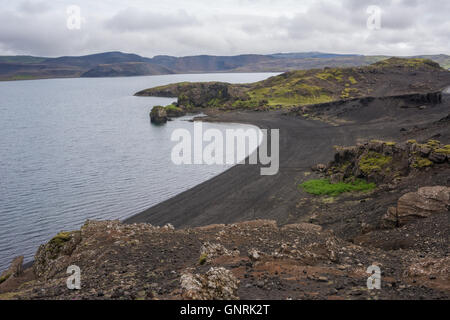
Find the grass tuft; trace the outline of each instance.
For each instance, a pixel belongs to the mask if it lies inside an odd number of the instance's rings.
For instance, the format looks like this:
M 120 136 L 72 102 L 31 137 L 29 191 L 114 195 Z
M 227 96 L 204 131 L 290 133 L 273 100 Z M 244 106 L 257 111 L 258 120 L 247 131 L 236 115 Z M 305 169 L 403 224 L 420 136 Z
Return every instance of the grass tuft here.
M 346 182 L 332 183 L 327 179 L 318 179 L 307 181 L 299 186 L 307 192 L 314 195 L 321 195 L 336 196 L 342 193 L 348 192 L 361 191 L 369 191 L 375 189 L 376 187 L 375 183 L 369 183 L 361 179 L 357 179 L 352 182 Z

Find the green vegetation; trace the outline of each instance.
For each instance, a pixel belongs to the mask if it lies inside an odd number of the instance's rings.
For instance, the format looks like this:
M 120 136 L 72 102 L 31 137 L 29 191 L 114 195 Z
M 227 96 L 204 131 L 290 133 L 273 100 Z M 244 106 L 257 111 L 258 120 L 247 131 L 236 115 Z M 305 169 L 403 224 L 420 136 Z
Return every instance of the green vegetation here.
M 380 68 L 396 66 L 395 67 L 401 66 L 399 67 L 409 67 L 411 68 L 426 67 L 426 66 L 435 68 L 436 67 L 440 67 L 439 64 L 433 61 L 428 59 L 418 58 L 398 58 L 395 57 L 377 62 L 372 66 L 377 67 L 382 67 Z
M 7 80 L 9 81 L 14 80 L 31 80 L 38 79 L 39 77 L 31 75 L 15 75 L 13 76 L 6 79 Z
M 435 148 L 440 146 L 440 141 L 436 140 L 430 140 L 425 144 L 428 146 L 432 148 Z
M 420 157 L 416 157 L 413 164 L 412 163 L 412 167 L 417 168 L 422 168 L 429 167 L 433 165 L 433 162 L 426 158 Z
M 332 97 L 328 91 L 319 86 L 310 84 L 308 82 L 308 77 L 302 77 L 303 73 L 292 73 L 292 78 L 286 79 L 280 83 L 278 78 L 267 83 L 269 86 L 257 86 L 247 92 L 247 93 L 251 100 L 245 101 L 240 101 L 236 104 L 240 106 L 242 102 L 247 106 L 260 106 L 265 103 L 270 107 L 277 106 L 287 107 L 292 106 L 312 104 L 322 103 L 332 101 Z
M 167 112 L 169 112 L 178 113 L 178 112 L 182 113 L 184 112 L 183 109 L 172 104 L 171 105 L 167 105 L 165 108 Z
M 332 69 L 327 69 L 323 72 L 316 74 L 316 77 L 322 80 L 331 81 L 336 81 L 340 82 L 344 79 L 343 78 L 342 70 L 338 68 L 334 68 Z
M 347 99 L 351 98 L 356 95 L 359 91 L 358 89 L 354 88 L 350 88 L 346 87 L 342 92 L 340 97 L 342 98 L 340 99 Z
M 388 156 L 385 156 L 379 153 L 372 151 L 362 156 L 359 165 L 359 169 L 366 174 L 369 174 L 373 172 L 381 172 L 386 166 L 392 162 L 392 157 Z
M 0 284 L 7 280 L 11 275 L 12 274 L 9 273 L 5 274 L 6 275 L 0 277 Z
M 357 80 L 352 76 L 351 75 L 348 79 L 351 83 L 351 84 L 355 85 L 353 84 L 357 84 Z
M 69 232 L 61 232 L 51 239 L 49 243 L 52 244 L 59 246 L 61 246 L 65 243 L 71 239 L 71 233 Z
M 372 190 L 377 186 L 373 183 L 368 183 L 363 180 L 357 179 L 351 182 L 346 182 L 332 183 L 327 179 L 317 179 L 308 181 L 300 185 L 305 191 L 311 194 L 317 195 L 321 195 L 336 196 L 342 193 L 348 192 L 361 191 L 368 191 Z
M 441 148 L 438 148 L 434 150 L 437 153 L 441 153 L 443 154 L 450 155 L 450 145 L 446 145 Z
M 207 254 L 202 254 L 199 259 L 199 263 L 200 265 L 204 265 L 207 261 Z

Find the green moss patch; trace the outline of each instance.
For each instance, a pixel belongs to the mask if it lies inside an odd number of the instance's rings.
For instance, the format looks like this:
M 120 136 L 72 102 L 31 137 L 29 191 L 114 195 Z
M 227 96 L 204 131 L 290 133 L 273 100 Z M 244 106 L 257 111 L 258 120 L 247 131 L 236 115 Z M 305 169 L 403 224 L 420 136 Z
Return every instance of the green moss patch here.
M 207 254 L 202 254 L 199 259 L 199 263 L 200 265 L 204 265 L 207 261 Z
M 359 167 L 363 173 L 368 174 L 375 172 L 379 172 L 383 171 L 383 169 L 392 162 L 392 157 L 388 156 L 385 156 L 379 153 L 371 151 L 367 154 L 361 157 L 361 159 L 359 163 Z
M 433 162 L 426 158 L 420 157 L 416 157 L 413 164 L 412 163 L 412 167 L 417 168 L 422 168 L 429 167 L 433 165 Z
M 327 179 L 318 179 L 307 181 L 299 186 L 308 193 L 315 195 L 321 195 L 336 196 L 343 193 L 347 192 L 364 191 L 369 191 L 375 189 L 376 185 L 373 183 L 368 183 L 363 180 L 357 179 L 351 182 L 346 182 L 332 183 Z
M 434 150 L 436 153 L 440 153 L 448 155 L 450 155 L 450 145 L 446 145 L 442 147 Z
M 61 246 L 65 243 L 71 239 L 71 233 L 69 232 L 60 232 L 54 237 L 50 240 L 50 243 L 56 245 Z
M 11 275 L 12 274 L 9 273 L 5 274 L 6 275 L 0 277 L 0 284 L 7 280 Z
M 432 148 L 435 148 L 440 146 L 440 141 L 436 140 L 430 140 L 425 144 L 428 146 Z

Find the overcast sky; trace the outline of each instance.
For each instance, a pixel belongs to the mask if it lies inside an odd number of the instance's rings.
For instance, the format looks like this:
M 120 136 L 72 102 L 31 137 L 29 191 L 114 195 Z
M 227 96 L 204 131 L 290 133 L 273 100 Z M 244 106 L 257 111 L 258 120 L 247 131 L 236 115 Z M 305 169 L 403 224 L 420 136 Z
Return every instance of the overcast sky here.
M 161 54 L 180 56 L 201 54 L 228 55 L 247 53 L 261 53 L 320 51 L 324 52 L 399 55 L 434 54 L 441 53 L 450 54 L 450 0 L 444 0 L 293 0 L 157 0 L 129 0 L 125 1 L 111 0 L 95 1 L 55 0 L 51 1 L 29 0 L 0 0 L 0 55 L 28 54 L 42 56 L 81 55 L 109 51 L 131 52 L 150 57 Z M 81 10 L 81 28 L 70 30 L 67 26 L 68 15 L 66 11 L 69 5 L 77 5 Z M 380 29 L 367 28 L 367 7 L 375 5 L 381 9 Z

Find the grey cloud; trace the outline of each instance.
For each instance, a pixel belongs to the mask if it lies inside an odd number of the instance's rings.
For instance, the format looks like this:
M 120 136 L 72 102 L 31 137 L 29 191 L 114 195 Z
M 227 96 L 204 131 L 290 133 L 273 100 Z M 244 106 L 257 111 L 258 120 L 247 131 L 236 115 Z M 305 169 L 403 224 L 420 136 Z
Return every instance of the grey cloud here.
M 306 0 L 300 2 L 296 0 L 281 0 L 276 2 L 267 0 L 231 0 L 227 1 L 195 0 L 190 1 L 176 0 L 159 1 L 131 0 L 126 3 L 116 0 L 106 2 L 78 1 L 85 19 L 81 30 L 69 31 L 65 26 L 66 13 L 65 8 L 74 1 L 64 0 L 43 5 L 33 1 L 24 1 L 15 6 L 7 5 L 11 0 L 0 0 L 0 54 L 27 54 L 53 56 L 64 55 L 78 55 L 104 51 L 119 50 L 149 56 L 159 54 L 182 55 L 205 54 L 227 55 L 246 53 L 270 53 L 284 51 L 325 51 L 329 52 L 398 55 L 410 55 L 426 53 L 450 53 L 449 15 L 450 1 L 446 0 L 427 1 L 385 0 Z M 382 29 L 375 31 L 367 30 L 366 23 L 368 15 L 366 10 L 369 5 L 379 5 L 382 10 Z
M 105 26 L 119 32 L 128 31 L 142 31 L 157 30 L 169 28 L 173 28 L 200 25 L 199 21 L 195 17 L 188 14 L 183 10 L 179 10 L 175 12 L 165 14 L 148 11 L 143 11 L 136 8 L 128 8 L 119 12 L 110 19 L 106 21 Z
M 21 2 L 18 6 L 18 11 L 23 13 L 30 14 L 41 14 L 50 10 L 50 6 L 46 3 L 42 1 L 32 1 L 29 0 Z

